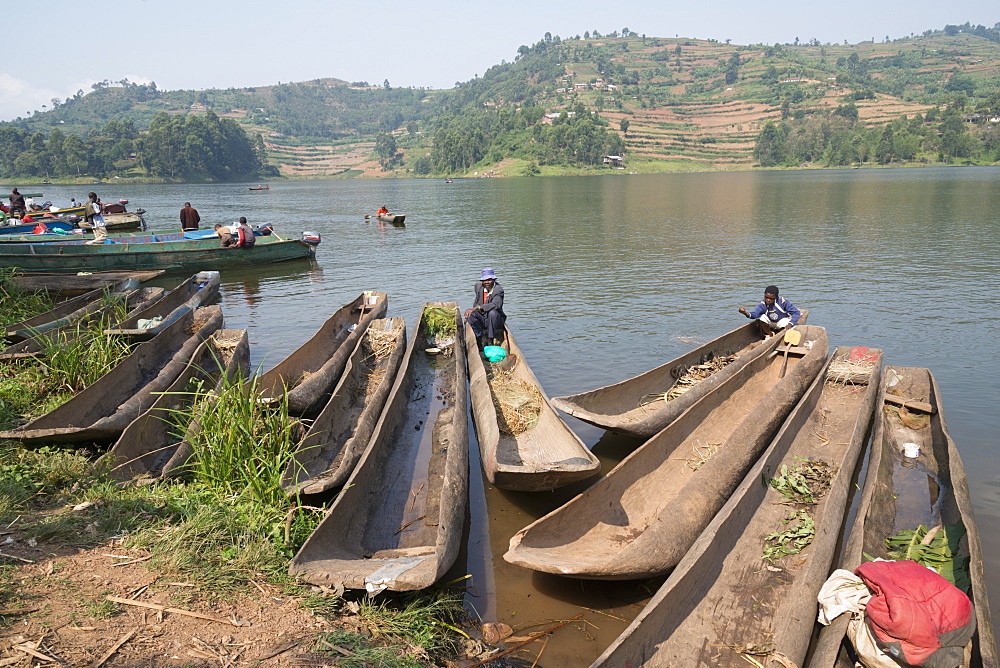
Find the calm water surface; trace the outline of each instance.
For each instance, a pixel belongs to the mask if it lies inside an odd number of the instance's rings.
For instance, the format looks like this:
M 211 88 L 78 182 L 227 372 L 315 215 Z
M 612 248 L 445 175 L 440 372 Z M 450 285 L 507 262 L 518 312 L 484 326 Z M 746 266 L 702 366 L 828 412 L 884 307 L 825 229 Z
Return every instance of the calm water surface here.
M 930 367 L 941 385 L 949 426 L 965 461 L 984 545 L 994 617 L 1000 619 L 1000 493 L 996 418 L 998 414 L 1000 243 L 1000 168 L 944 168 L 528 179 L 277 182 L 269 192 L 249 192 L 246 185 L 97 186 L 104 201 L 125 197 L 144 209 L 154 230 L 178 229 L 178 209 L 188 200 L 201 212 L 204 226 L 246 215 L 252 223 L 272 222 L 279 233 L 321 232 L 323 240 L 315 260 L 224 273 L 222 297 L 228 326 L 249 329 L 255 365 L 267 370 L 309 337 L 332 311 L 366 289 L 384 290 L 390 295 L 389 314 L 404 317 L 411 332 L 422 302 L 447 299 L 471 306 L 473 284 L 483 266 L 495 268 L 506 291 L 508 322 L 549 396 L 569 394 L 615 382 L 662 363 L 745 322 L 736 309 L 759 301 L 763 287 L 774 282 L 797 305 L 811 309 L 810 323 L 827 327 L 832 345 L 865 345 L 884 348 L 886 364 Z M 590 625 L 564 628 L 547 646 L 539 665 L 587 665 L 633 618 L 657 584 L 589 583 L 536 574 L 507 565 L 501 558 L 511 534 L 567 499 L 575 490 L 530 495 L 506 492 L 483 485 L 474 443 L 469 543 L 453 573 L 472 573 L 470 603 L 485 621 L 502 620 L 520 629 L 585 612 Z M 609 468 L 637 445 L 570 418 L 570 424 Z M 408 217 L 405 230 L 380 226 L 363 220 L 381 204 Z M 84 199 L 89 187 L 43 186 L 46 200 Z

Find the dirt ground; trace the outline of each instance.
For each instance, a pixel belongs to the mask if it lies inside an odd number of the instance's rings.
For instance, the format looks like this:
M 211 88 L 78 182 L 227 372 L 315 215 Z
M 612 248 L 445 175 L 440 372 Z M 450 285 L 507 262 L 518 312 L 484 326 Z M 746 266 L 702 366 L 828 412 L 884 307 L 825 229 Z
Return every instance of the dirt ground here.
M 37 546 L 3 543 L 9 537 L 0 537 L 0 551 L 26 559 L 13 575 L 20 599 L 13 607 L 3 606 L 0 611 L 9 625 L 0 628 L 0 666 L 22 666 L 49 665 L 127 667 L 198 666 L 321 666 L 332 661 L 312 652 L 316 633 L 332 630 L 333 626 L 268 584 L 257 584 L 257 595 L 221 602 L 198 593 L 194 583 L 168 581 L 144 568 L 143 553 L 121 549 L 113 543 L 95 549 L 49 554 Z M 108 596 L 132 601 L 136 604 L 110 603 Z

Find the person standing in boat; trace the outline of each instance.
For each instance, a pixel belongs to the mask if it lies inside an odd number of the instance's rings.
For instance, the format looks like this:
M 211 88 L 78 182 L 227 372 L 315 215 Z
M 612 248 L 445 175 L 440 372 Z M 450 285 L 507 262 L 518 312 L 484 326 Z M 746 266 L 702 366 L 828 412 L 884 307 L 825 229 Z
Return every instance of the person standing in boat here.
M 95 238 L 85 243 L 89 245 L 103 244 L 107 237 L 106 225 L 102 213 L 102 206 L 96 193 L 92 192 L 88 193 L 89 199 L 85 206 L 85 221 L 91 223 Z
M 184 206 L 180 211 L 180 220 L 182 227 L 182 231 L 194 231 L 199 230 L 200 216 L 197 210 L 192 206 L 190 202 L 185 202 Z
M 464 317 L 472 328 L 480 348 L 489 345 L 501 345 L 503 338 L 504 327 L 507 317 L 503 310 L 504 290 L 496 281 L 496 276 L 494 270 L 490 268 L 482 269 L 480 280 L 474 285 L 475 297 L 474 306 L 464 313 Z
M 10 215 L 15 218 L 19 213 L 23 216 L 26 212 L 26 204 L 24 196 L 19 193 L 18 189 L 15 187 L 11 189 L 11 194 L 9 198 L 10 206 Z
M 739 312 L 748 318 L 757 320 L 764 336 L 770 336 L 779 331 L 790 329 L 797 324 L 801 316 L 801 311 L 788 300 L 779 296 L 779 288 L 773 285 L 765 288 L 763 300 L 751 312 L 743 307 L 739 307 Z

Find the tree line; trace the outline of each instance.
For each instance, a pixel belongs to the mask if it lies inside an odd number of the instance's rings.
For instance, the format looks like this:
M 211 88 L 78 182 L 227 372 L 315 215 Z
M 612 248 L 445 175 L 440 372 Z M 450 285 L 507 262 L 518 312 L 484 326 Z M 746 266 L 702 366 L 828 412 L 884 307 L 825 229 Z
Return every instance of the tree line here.
M 48 133 L 27 131 L 12 125 L 0 125 L 0 175 L 4 178 L 56 178 L 90 176 L 101 178 L 130 175 L 138 167 L 150 176 L 177 179 L 237 180 L 276 174 L 276 168 L 267 165 L 265 148 L 260 134 L 252 139 L 238 123 L 209 111 L 204 114 L 180 116 L 161 113 L 154 118 L 146 135 L 140 135 L 133 122 L 113 120 L 83 136 L 55 129 Z
M 843 166 L 865 163 L 888 165 L 901 162 L 932 161 L 950 163 L 975 160 L 1000 161 L 1000 123 L 967 123 L 964 98 L 959 97 L 943 109 L 931 108 L 925 115 L 917 114 L 913 117 L 902 116 L 878 127 L 869 127 L 859 122 L 857 108 L 850 102 L 828 113 L 820 112 L 788 118 L 779 122 L 766 121 L 757 138 L 753 156 L 763 167 L 798 166 L 808 163 L 829 166 Z

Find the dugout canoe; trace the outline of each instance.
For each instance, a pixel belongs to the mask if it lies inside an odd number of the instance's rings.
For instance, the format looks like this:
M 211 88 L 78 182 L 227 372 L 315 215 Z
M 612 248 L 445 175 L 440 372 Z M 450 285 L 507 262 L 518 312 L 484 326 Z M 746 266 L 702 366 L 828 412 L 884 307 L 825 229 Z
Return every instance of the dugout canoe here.
M 868 438 L 879 382 L 883 351 L 877 349 L 838 347 L 756 464 L 639 615 L 591 666 L 747 666 L 744 656 L 737 648 L 766 644 L 797 666 L 803 665 L 816 619 L 816 598 L 833 562 L 847 507 L 851 481 Z M 826 463 L 830 470 L 829 487 L 814 504 L 788 504 L 783 495 L 766 483 L 783 471 L 803 465 L 805 460 Z M 764 560 L 767 535 L 787 529 L 786 520 L 805 508 L 815 524 L 815 537 L 801 552 Z M 768 665 L 778 665 L 762 657 L 756 657 Z
M 223 320 L 221 306 L 209 306 L 186 314 L 154 338 L 141 344 L 110 371 L 62 405 L 18 428 L 0 432 L 0 439 L 18 440 L 25 444 L 97 442 L 110 442 L 118 438 L 130 423 L 150 407 L 160 392 L 167 388 L 182 370 L 201 342 L 221 327 Z
M 74 241 L 32 244 L 0 244 L 0 267 L 17 268 L 25 272 L 60 273 L 76 273 L 80 271 L 141 270 L 156 270 L 193 272 L 203 270 L 222 270 L 233 267 L 265 264 L 314 257 L 316 247 L 298 239 L 287 239 L 274 234 L 258 238 L 254 247 L 220 247 L 218 239 L 157 241 L 150 235 L 128 237 L 139 241 L 130 241 L 89 245 L 82 241 Z
M 872 450 L 857 513 L 838 567 L 852 572 L 870 558 L 888 558 L 886 539 L 904 530 L 914 530 L 920 523 L 927 527 L 960 524 L 966 533 L 959 543 L 957 558 L 967 558 L 971 587 L 967 590 L 975 609 L 977 628 L 966 655 L 972 658 L 968 665 L 995 668 L 999 663 L 987 592 L 980 537 L 975 519 L 966 476 L 959 452 L 947 429 L 939 387 L 929 369 L 889 366 L 884 369 L 876 409 L 875 430 L 872 440 Z M 849 666 L 843 645 L 851 644 L 845 637 L 848 615 L 841 615 L 821 631 L 811 651 L 810 668 Z M 900 415 L 897 396 L 923 403 L 930 413 L 912 408 L 905 425 Z M 908 458 L 903 455 L 903 443 L 918 443 L 920 456 Z
M 340 377 L 348 359 L 362 335 L 373 319 L 384 318 L 388 299 L 386 293 L 367 291 L 333 313 L 313 336 L 274 367 L 262 375 L 259 381 L 259 389 L 264 397 L 273 398 L 279 397 L 282 391 L 287 392 L 289 413 L 296 416 L 312 417 L 320 411 Z
M 406 216 L 402 215 L 383 214 L 375 217 L 381 222 L 388 223 L 393 225 L 400 226 L 404 225 Z
M 218 297 L 221 279 L 218 271 L 205 271 L 198 273 L 187 279 L 156 302 L 147 308 L 134 313 L 124 320 L 105 330 L 105 334 L 126 336 L 132 341 L 145 341 L 150 339 L 168 326 L 172 322 L 183 315 L 186 310 L 193 310 L 209 303 Z
M 363 457 L 324 519 L 291 561 L 289 573 L 314 584 L 380 591 L 386 588 L 397 591 L 420 590 L 433 585 L 455 561 L 459 550 L 468 499 L 468 435 L 464 345 L 456 338 L 463 321 L 455 302 L 425 303 L 419 323 L 424 322 L 430 308 L 443 308 L 454 314 L 455 329 L 449 341 L 429 337 L 421 324 L 414 330 L 389 398 Z M 439 354 L 426 353 L 428 346 L 441 349 Z
M 192 388 L 199 383 L 205 393 L 225 382 L 244 379 L 248 376 L 250 357 L 247 330 L 220 329 L 199 345 L 187 363 L 184 369 L 164 392 L 158 395 L 150 408 L 129 424 L 104 459 L 110 468 L 110 476 L 121 481 L 138 477 L 156 478 L 170 474 L 182 464 L 186 457 L 176 457 L 179 451 L 185 450 L 183 435 L 178 435 L 175 417 L 178 412 L 188 408 L 196 396 Z M 170 461 L 181 461 L 173 466 L 166 466 Z
M 509 328 L 505 328 L 504 346 L 509 353 L 503 361 L 495 364 L 486 359 L 478 345 L 473 329 L 466 323 L 465 334 L 472 410 L 483 470 L 490 483 L 504 489 L 520 491 L 547 491 L 593 476 L 600 471 L 600 461 L 590 451 L 549 404 L 541 385 L 528 365 Z M 515 404 L 530 407 L 534 424 L 526 429 L 509 426 L 503 411 L 498 409 L 498 402 L 506 403 L 510 412 Z
M 98 309 L 105 294 L 105 288 L 98 288 L 60 302 L 48 311 L 8 326 L 4 337 L 10 343 L 16 343 L 50 330 L 62 328 L 71 324 L 78 319 Z M 122 292 L 139 288 L 140 282 L 134 279 L 119 282 L 109 288 L 109 292 Z
M 41 355 L 51 343 L 73 340 L 87 329 L 93 323 L 103 320 L 105 324 L 115 325 L 117 319 L 115 315 L 118 305 L 114 300 L 108 301 L 102 298 L 80 309 L 73 319 L 57 327 L 51 328 L 13 344 L 0 351 L 0 362 L 9 362 Z M 127 312 L 126 318 L 134 313 L 154 308 L 166 291 L 160 287 L 144 287 L 113 294 L 125 300 Z
M 661 576 L 673 568 L 737 487 L 826 362 L 828 348 L 826 331 L 819 327 L 801 326 L 801 354 L 789 354 L 786 375 L 779 377 L 784 358 L 779 354 L 756 355 L 659 433 L 637 449 L 589 489 L 514 535 L 504 560 L 525 568 L 577 578 L 619 580 Z
M 162 270 L 155 271 L 117 271 L 82 273 L 74 275 L 18 272 L 10 279 L 18 285 L 22 290 L 41 290 L 64 297 L 76 296 L 92 290 L 113 285 L 119 281 L 133 278 L 143 282 L 153 279 L 163 274 Z
M 405 322 L 402 318 L 374 319 L 356 345 L 329 400 L 308 429 L 282 477 L 281 486 L 289 495 L 318 493 L 341 486 L 351 474 L 369 441 L 393 385 L 406 348 Z
M 768 353 L 775 344 L 772 337 L 763 345 L 757 322 L 750 322 L 673 360 L 627 380 L 579 394 L 552 398 L 552 403 L 555 407 L 581 420 L 605 429 L 644 439 L 651 437 L 665 427 L 701 398 L 712 392 L 742 367 L 757 357 Z M 664 395 L 691 367 L 734 355 L 738 357 L 726 366 L 693 385 L 690 389 L 670 401 L 652 400 L 653 395 Z M 799 324 L 805 324 L 808 314 L 804 309 Z

